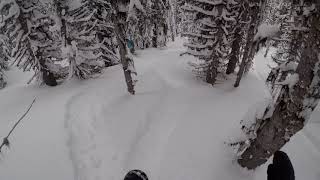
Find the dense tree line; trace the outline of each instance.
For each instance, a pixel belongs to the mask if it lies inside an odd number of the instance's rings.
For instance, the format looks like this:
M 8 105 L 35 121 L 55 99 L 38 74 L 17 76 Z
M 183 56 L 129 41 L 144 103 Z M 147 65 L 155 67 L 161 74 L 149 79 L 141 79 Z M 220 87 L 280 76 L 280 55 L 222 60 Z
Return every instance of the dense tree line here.
M 200 61 L 192 63 L 196 73 L 208 83 L 214 85 L 219 80 L 223 80 L 226 74 L 238 73 L 234 86 L 238 88 L 243 75 L 249 71 L 253 63 L 254 55 L 265 45 L 268 54 L 268 47 L 273 46 L 277 48 L 277 52 L 272 58 L 278 65 L 272 69 L 266 83 L 271 91 L 273 99 L 266 107 L 264 118 L 257 118 L 255 123 L 248 126 L 243 125 L 243 129 L 248 135 L 248 140 L 239 143 L 239 164 L 250 169 L 255 168 L 265 162 L 274 152 L 278 150 L 295 134 L 303 128 L 319 101 L 319 59 L 319 38 L 320 2 L 315 0 L 283 0 L 279 1 L 273 0 L 247 0 L 243 1 L 231 0 L 191 0 L 184 1 L 181 8 L 183 12 L 182 21 L 182 35 L 188 37 L 188 42 L 184 45 L 188 48 L 186 53 L 197 57 Z
M 8 61 L 24 71 L 34 71 L 35 75 L 30 81 L 37 79 L 41 83 L 51 86 L 56 86 L 61 82 L 74 76 L 83 79 L 88 79 L 102 72 L 103 68 L 120 63 L 123 65 L 126 77 L 130 77 L 135 74 L 133 59 L 128 54 L 127 45 L 128 41 L 133 42 L 133 48 L 137 48 L 142 49 L 152 47 L 161 47 L 165 46 L 170 32 L 172 35 L 175 30 L 169 30 L 169 24 L 174 21 L 168 21 L 171 9 L 171 4 L 167 1 L 143 0 L 125 0 L 116 2 L 108 0 L 103 1 L 99 0 L 50 0 L 46 1 L 34 0 L 4 0 L 0 2 L 1 24 L 0 29 L 1 39 L 0 83 L 3 87 L 5 83 L 4 71 L 7 67 Z M 127 80 L 132 87 L 127 89 L 132 89 L 135 80 Z

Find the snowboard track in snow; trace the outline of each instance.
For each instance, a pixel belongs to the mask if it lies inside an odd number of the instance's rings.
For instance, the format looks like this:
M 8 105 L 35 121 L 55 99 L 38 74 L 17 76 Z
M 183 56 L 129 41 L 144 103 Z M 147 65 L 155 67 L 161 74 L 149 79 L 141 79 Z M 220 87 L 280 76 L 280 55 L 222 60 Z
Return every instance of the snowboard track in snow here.
M 226 137 L 230 129 L 224 130 L 229 125 L 220 118 L 211 118 L 216 116 L 221 118 L 223 108 L 216 105 L 224 102 L 223 106 L 230 106 L 233 100 L 237 101 L 254 97 L 258 99 L 264 96 L 270 96 L 263 82 L 259 83 L 260 93 L 254 93 L 256 89 L 252 87 L 247 88 L 244 79 L 244 85 L 238 90 L 233 89 L 231 84 L 222 88 L 211 94 L 212 88 L 205 85 L 193 84 L 194 82 L 188 78 L 187 72 L 167 66 L 168 60 L 164 62 L 160 59 L 169 59 L 180 53 L 168 50 L 152 50 L 147 54 L 143 53 L 136 62 L 139 74 L 138 79 L 137 92 L 135 96 L 127 94 L 124 90 L 122 72 L 112 70 L 113 75 L 121 78 L 100 82 L 110 84 L 110 86 L 91 87 L 83 90 L 70 98 L 66 106 L 65 125 L 70 137 L 68 143 L 70 150 L 70 156 L 74 170 L 76 180 L 117 180 L 122 179 L 126 172 L 133 169 L 140 169 L 146 172 L 150 179 L 158 180 L 167 179 L 207 179 L 211 177 L 222 179 L 236 177 L 240 180 L 256 178 L 251 175 L 237 174 L 239 170 L 231 164 L 232 157 L 223 145 L 226 139 L 220 137 Z M 204 102 L 211 105 L 209 99 L 214 99 L 216 104 L 211 107 L 207 107 L 202 110 L 197 106 Z M 244 102 L 235 114 L 245 111 L 252 102 Z M 238 92 L 247 91 L 243 98 L 234 98 Z M 186 119 L 183 114 L 191 110 L 196 112 Z M 164 54 L 155 61 L 155 52 Z M 234 116 L 230 114 L 225 118 L 237 120 Z M 304 133 L 307 139 L 312 139 L 308 133 Z M 223 164 L 215 164 L 216 158 Z M 217 127 L 215 121 L 222 123 Z M 181 166 L 182 171 L 174 169 Z M 262 80 L 262 75 L 255 73 Z M 228 168 L 232 173 L 223 170 Z M 173 104 L 180 106 L 178 110 Z M 215 112 L 209 112 L 212 108 Z

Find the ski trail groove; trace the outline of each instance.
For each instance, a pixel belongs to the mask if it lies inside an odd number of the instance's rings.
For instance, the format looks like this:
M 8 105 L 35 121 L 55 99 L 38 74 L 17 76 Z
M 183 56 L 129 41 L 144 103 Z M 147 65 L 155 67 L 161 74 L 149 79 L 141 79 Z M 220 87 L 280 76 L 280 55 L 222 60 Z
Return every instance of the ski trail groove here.
M 69 130 L 67 130 L 69 137 L 69 138 L 67 141 L 67 145 L 69 148 L 69 156 L 71 160 L 74 172 L 74 175 L 75 179 L 80 179 L 79 176 L 79 172 L 77 166 L 78 166 L 77 163 L 76 158 L 74 155 L 74 150 L 72 147 L 73 141 L 73 137 L 72 133 L 70 129 L 71 117 L 72 115 L 70 114 L 72 106 L 72 104 L 84 93 L 79 93 L 75 95 L 74 95 L 67 101 L 66 105 L 65 120 L 65 128 Z
M 159 145 L 160 142 L 165 141 L 167 136 L 170 136 L 165 134 L 171 132 L 167 130 L 174 126 L 176 120 L 168 121 L 164 121 L 158 118 L 161 116 L 155 116 L 166 112 L 166 106 L 169 96 L 168 89 L 172 88 L 161 76 L 157 71 L 153 71 L 153 75 L 160 83 L 162 87 L 162 91 L 156 99 L 156 103 L 151 106 L 146 113 L 145 118 L 146 118 L 146 122 L 143 127 L 137 130 L 136 136 L 130 147 L 130 150 L 125 161 L 125 165 L 127 170 L 136 168 L 140 168 L 149 170 L 148 167 L 154 167 L 155 164 L 159 164 L 160 159 L 155 158 L 155 156 L 159 158 L 161 157 L 161 152 L 156 152 L 163 148 L 163 143 Z M 148 148 L 148 152 L 144 151 Z

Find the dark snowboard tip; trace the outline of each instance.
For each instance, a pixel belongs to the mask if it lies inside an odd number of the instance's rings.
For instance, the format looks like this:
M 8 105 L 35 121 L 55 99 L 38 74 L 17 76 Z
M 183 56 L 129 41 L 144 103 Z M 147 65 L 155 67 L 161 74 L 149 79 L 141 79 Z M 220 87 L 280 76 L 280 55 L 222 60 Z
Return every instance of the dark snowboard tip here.
M 124 180 L 148 180 L 148 178 L 145 172 L 144 172 L 140 170 L 132 170 L 128 172 L 125 177 Z
M 267 172 L 268 176 L 268 180 L 295 180 L 294 168 L 293 167 L 289 157 L 285 152 L 281 151 L 277 151 L 274 153 L 273 162 L 273 163 L 268 166 Z

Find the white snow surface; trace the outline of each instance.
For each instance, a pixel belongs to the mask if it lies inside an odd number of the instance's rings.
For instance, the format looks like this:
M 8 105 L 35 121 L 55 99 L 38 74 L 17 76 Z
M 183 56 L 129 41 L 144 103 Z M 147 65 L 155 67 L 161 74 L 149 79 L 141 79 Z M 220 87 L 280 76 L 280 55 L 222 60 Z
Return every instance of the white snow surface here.
M 270 38 L 274 37 L 279 33 L 280 29 L 280 25 L 278 24 L 270 25 L 272 24 L 262 23 L 258 28 L 258 32 L 256 34 L 254 38 L 254 41 L 260 40 L 266 38 Z
M 268 68 L 261 52 L 257 57 L 254 71 L 248 74 L 243 80 L 241 85 L 238 89 L 233 88 L 234 76 L 228 76 L 226 81 L 213 87 L 202 82 L 195 78 L 187 64 L 194 57 L 178 56 L 184 50 L 182 44 L 184 40 L 180 39 L 163 49 L 150 49 L 143 51 L 138 51 L 134 58 L 139 80 L 136 87 L 136 96 L 129 95 L 126 91 L 122 68 L 118 66 L 108 68 L 103 75 L 95 79 L 85 81 L 73 80 L 54 88 L 24 84 L 32 74 L 28 74 L 12 71 L 8 73 L 8 87 L 0 91 L 0 137 L 4 137 L 36 96 L 37 100 L 30 112 L 10 137 L 11 147 L 5 150 L 0 157 L 0 180 L 7 180 L 73 180 L 120 180 L 130 169 L 143 169 L 148 175 L 150 180 L 206 180 L 210 179 L 229 180 L 267 180 L 266 172 L 267 164 L 253 171 L 248 171 L 239 167 L 235 161 L 235 155 L 233 151 L 226 143 L 242 137 L 240 121 L 252 105 L 270 96 L 264 84 L 265 72 L 261 73 L 257 70 Z M 292 139 L 284 148 L 291 158 L 296 174 L 296 179 L 320 180 L 320 120 L 320 112 L 318 108 L 314 113 L 306 128 Z
M 279 67 L 281 70 L 282 71 L 291 71 L 291 70 L 295 71 L 297 69 L 298 65 L 298 63 L 296 62 L 290 61 L 292 62 L 286 62 L 281 64 Z
M 283 85 L 289 85 L 287 86 L 291 89 L 298 83 L 299 79 L 299 74 L 295 73 L 296 74 L 293 74 L 289 76 L 287 76 L 285 80 L 283 82 L 279 82 L 278 84 Z

